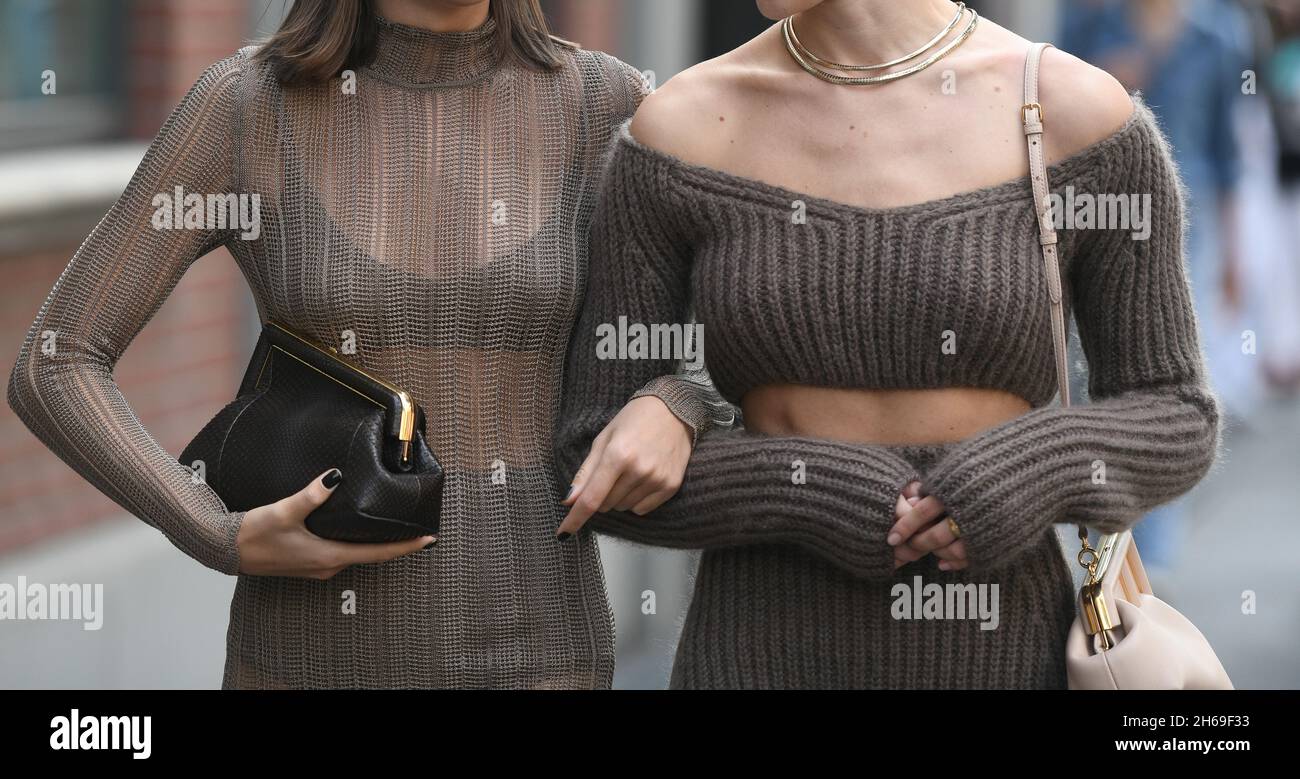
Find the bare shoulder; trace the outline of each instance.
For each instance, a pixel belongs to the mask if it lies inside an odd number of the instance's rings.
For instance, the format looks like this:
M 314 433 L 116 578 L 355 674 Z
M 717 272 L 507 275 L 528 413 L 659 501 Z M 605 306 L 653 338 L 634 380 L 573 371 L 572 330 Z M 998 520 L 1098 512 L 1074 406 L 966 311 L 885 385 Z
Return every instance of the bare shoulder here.
M 741 51 L 737 50 L 692 66 L 676 75 L 645 98 L 635 114 L 629 129 L 632 136 L 642 144 L 691 162 L 704 163 L 714 160 L 726 136 L 724 125 L 728 118 L 744 113 L 744 107 L 752 98 L 758 81 L 753 63 L 746 60 Z
M 1125 88 L 1109 73 L 1059 49 L 1050 46 L 1044 51 L 1040 71 L 1040 103 L 1043 107 L 1044 123 L 1052 135 L 1050 142 L 1061 156 L 1066 156 L 1111 136 L 1125 125 L 1134 112 L 1134 103 Z

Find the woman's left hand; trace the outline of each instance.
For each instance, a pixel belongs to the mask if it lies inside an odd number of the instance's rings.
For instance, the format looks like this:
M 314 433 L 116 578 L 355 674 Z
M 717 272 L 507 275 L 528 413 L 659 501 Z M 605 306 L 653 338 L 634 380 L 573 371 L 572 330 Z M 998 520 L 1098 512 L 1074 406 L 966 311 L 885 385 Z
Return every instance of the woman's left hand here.
M 887 542 L 894 547 L 895 569 L 932 553 L 940 559 L 939 568 L 945 571 L 957 571 L 968 567 L 969 563 L 964 542 L 952 533 L 948 522 L 944 505 L 934 496 L 920 497 L 920 482 L 914 481 L 907 485 L 899 496 L 896 508 L 897 521 L 890 531 Z
M 656 508 L 675 494 L 680 487 L 692 450 L 692 429 L 672 412 L 662 400 L 652 395 L 632 399 L 595 438 L 590 451 L 574 478 L 569 495 L 561 503 L 571 508 L 558 528 L 557 535 L 564 537 L 578 531 L 594 513 L 618 510 L 642 515 Z

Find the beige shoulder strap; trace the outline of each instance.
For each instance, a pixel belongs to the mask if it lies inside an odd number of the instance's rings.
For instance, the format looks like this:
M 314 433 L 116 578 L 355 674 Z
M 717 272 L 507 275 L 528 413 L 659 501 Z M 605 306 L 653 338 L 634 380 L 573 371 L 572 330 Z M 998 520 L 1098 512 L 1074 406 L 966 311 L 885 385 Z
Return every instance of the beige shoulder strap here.
M 1057 236 L 1053 223 L 1048 195 L 1050 191 L 1045 161 L 1045 150 L 1043 140 L 1043 110 L 1038 101 L 1038 79 L 1042 52 L 1050 43 L 1033 43 L 1027 53 L 1024 74 L 1024 103 L 1020 112 L 1028 148 L 1028 157 L 1042 252 L 1051 308 L 1052 333 L 1056 362 L 1057 383 L 1062 405 L 1067 407 L 1070 403 L 1066 346 L 1066 331 L 1062 300 L 1062 290 L 1057 249 Z
M 1070 406 L 1066 333 L 1057 245 L 1057 235 L 1052 221 L 1043 137 L 1044 111 L 1038 100 L 1038 79 L 1042 52 L 1050 43 L 1033 43 L 1027 53 L 1024 74 L 1024 102 L 1021 109 L 1022 124 L 1027 143 L 1030 173 L 1051 310 L 1051 321 L 1058 388 L 1062 406 Z M 1124 535 L 1126 553 L 1111 578 L 1121 582 L 1126 589 L 1135 592 L 1152 592 L 1135 545 L 1128 530 L 1120 534 L 1110 534 L 1099 539 L 1098 548 L 1104 549 Z M 1087 539 L 1087 530 L 1079 524 L 1080 539 Z

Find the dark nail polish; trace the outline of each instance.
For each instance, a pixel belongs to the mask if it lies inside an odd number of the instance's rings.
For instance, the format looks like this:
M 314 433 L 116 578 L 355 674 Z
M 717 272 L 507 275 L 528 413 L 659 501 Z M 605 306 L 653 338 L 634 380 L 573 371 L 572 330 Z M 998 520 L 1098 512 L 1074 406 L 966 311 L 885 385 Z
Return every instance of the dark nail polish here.
M 557 540 L 562 542 L 570 538 L 572 534 L 568 532 L 562 532 L 557 535 Z
M 340 469 L 334 468 L 322 478 L 322 484 L 328 488 L 332 488 L 338 484 L 342 479 L 342 475 Z
M 573 485 L 570 485 L 566 494 L 564 500 L 566 500 L 571 497 L 575 489 Z
M 427 550 L 432 548 L 437 544 L 436 540 L 430 542 L 423 547 L 423 550 Z

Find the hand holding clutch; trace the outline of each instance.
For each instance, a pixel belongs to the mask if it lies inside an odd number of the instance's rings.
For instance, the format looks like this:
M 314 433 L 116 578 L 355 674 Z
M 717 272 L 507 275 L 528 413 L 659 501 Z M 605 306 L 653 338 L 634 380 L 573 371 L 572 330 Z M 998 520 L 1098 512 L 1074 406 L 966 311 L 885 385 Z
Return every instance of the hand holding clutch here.
M 325 470 L 339 467 L 347 476 L 338 489 L 306 518 L 306 527 L 321 538 L 355 542 L 384 543 L 437 534 L 445 473 L 425 442 L 425 415 L 406 392 L 350 363 L 273 319 L 265 324 L 237 396 L 198 433 L 178 458 L 208 483 L 232 511 L 246 511 L 287 498 Z
M 434 536 L 423 536 L 411 540 L 383 543 L 361 544 L 322 539 L 307 529 L 305 519 L 331 496 L 344 478 L 339 469 L 332 469 L 297 492 L 271 504 L 247 511 L 240 525 L 237 541 L 240 574 L 249 575 L 294 576 L 326 581 L 350 565 L 381 562 L 432 547 L 436 540 Z

